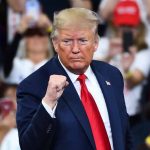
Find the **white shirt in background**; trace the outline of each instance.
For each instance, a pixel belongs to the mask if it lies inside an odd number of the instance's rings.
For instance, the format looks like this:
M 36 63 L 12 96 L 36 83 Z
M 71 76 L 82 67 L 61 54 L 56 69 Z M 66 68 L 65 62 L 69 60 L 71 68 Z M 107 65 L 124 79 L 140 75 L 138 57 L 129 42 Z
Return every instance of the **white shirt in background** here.
M 127 111 L 130 117 L 131 116 L 138 114 L 140 111 L 140 102 L 141 94 L 143 87 L 144 83 L 145 85 L 146 80 L 144 81 L 138 85 L 131 89 L 127 89 L 125 86 L 125 91 L 124 93 L 125 97 L 125 101 L 127 109 Z M 150 71 L 150 50 L 143 50 L 137 53 L 134 61 L 132 65 L 130 70 L 133 71 L 136 69 L 140 70 L 143 74 L 145 77 L 146 78 L 147 78 Z
M 6 135 L 3 140 L 1 144 L 0 150 L 21 150 L 20 147 L 19 143 L 18 132 L 16 128 L 12 129 L 11 129 Z
M 28 76 L 39 68 L 43 65 L 49 60 L 47 59 L 46 59 L 37 64 L 35 64 L 30 60 L 26 58 L 21 59 L 16 57 L 13 62 L 13 67 L 10 74 L 6 79 L 6 82 L 11 83 L 19 84 L 20 82 Z

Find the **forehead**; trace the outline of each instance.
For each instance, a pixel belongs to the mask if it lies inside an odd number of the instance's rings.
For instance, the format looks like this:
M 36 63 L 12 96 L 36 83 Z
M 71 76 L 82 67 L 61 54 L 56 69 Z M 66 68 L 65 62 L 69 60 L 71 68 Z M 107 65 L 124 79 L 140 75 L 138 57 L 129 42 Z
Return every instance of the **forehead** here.
M 68 38 L 66 37 L 70 38 L 68 37 L 73 38 L 89 38 L 94 37 L 95 34 L 94 33 L 91 29 L 62 29 L 58 30 L 59 35 L 58 38 L 60 37 L 61 38 L 66 38 L 64 37 Z

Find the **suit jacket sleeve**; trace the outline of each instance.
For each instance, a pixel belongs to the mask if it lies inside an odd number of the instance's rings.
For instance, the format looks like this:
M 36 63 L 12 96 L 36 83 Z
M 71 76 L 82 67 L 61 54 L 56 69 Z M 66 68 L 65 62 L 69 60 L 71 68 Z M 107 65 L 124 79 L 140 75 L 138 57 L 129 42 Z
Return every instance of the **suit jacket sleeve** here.
M 17 108 L 17 125 L 19 133 L 19 137 L 21 150 L 39 150 L 43 149 L 45 150 L 49 148 L 53 137 L 55 133 L 55 127 L 56 121 L 55 119 L 50 117 L 50 116 L 45 109 L 41 103 L 41 101 L 38 97 L 33 94 L 32 94 L 27 90 L 28 88 L 29 87 L 27 82 L 25 82 L 18 87 L 17 94 L 18 101 L 16 102 L 18 103 Z

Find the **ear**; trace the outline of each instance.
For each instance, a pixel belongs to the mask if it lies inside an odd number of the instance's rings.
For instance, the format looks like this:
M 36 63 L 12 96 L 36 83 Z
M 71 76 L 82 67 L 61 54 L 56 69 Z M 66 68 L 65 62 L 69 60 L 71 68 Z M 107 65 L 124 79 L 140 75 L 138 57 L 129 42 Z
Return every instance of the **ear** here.
M 54 48 L 55 52 L 58 53 L 58 42 L 56 38 L 52 39 L 52 41 Z
M 95 40 L 94 51 L 96 51 L 98 47 L 99 43 L 99 39 L 100 39 L 99 35 L 96 35 Z

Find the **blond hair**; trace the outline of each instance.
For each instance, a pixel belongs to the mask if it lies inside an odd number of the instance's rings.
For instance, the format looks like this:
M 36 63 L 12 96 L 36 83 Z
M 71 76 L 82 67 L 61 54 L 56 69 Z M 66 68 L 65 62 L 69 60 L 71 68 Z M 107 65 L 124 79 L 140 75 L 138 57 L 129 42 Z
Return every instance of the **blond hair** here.
M 53 28 L 52 29 L 51 37 L 54 38 L 58 35 L 58 30 L 61 29 L 69 29 L 73 28 L 82 29 L 90 29 L 97 33 L 97 27 L 99 22 L 99 18 L 97 14 L 94 12 L 88 9 L 84 8 L 67 8 L 69 9 L 65 9 L 59 12 L 54 14 Z

